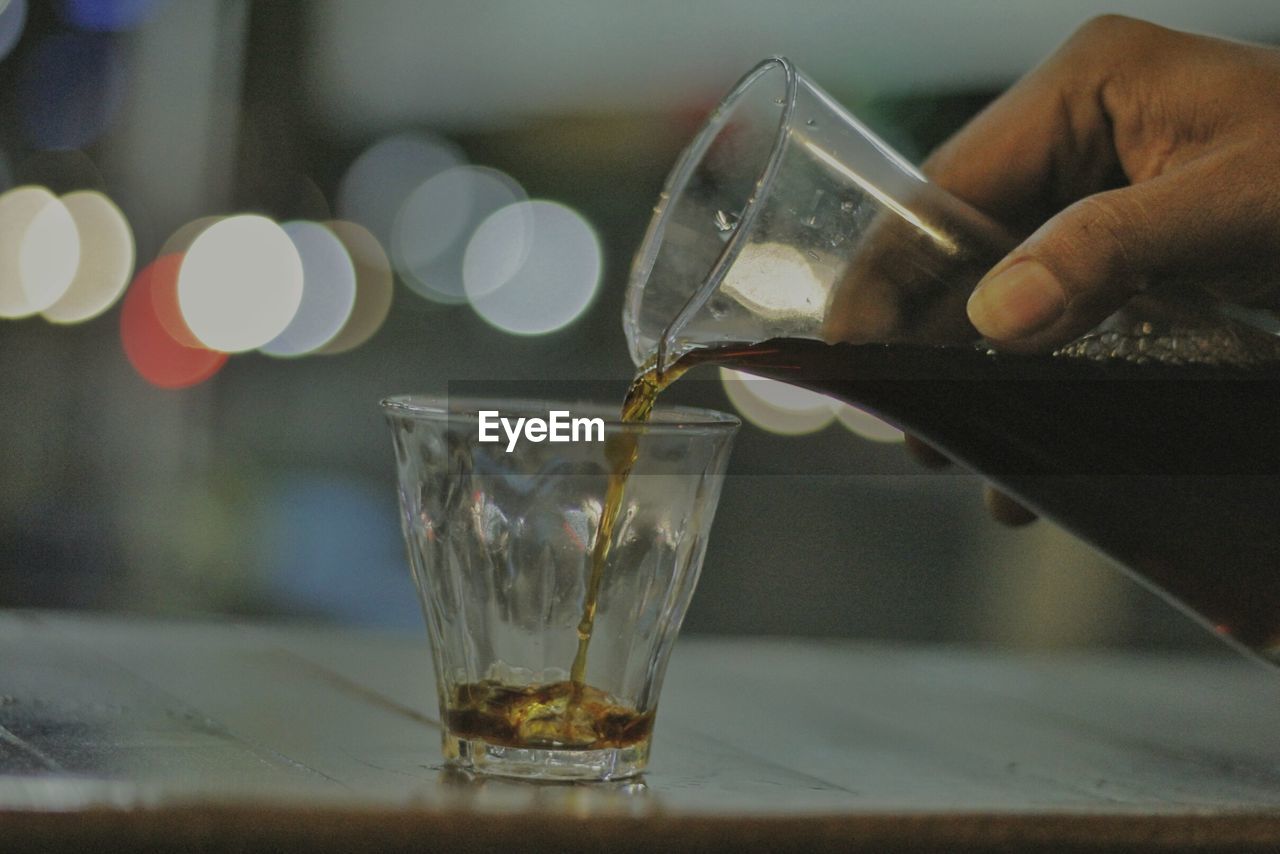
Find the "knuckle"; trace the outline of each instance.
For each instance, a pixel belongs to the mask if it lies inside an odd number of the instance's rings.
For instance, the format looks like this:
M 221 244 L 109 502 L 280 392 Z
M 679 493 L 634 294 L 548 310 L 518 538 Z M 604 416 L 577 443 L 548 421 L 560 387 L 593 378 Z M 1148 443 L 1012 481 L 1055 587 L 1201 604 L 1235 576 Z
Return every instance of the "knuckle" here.
M 1108 14 L 1091 18 L 1075 30 L 1046 63 L 1050 75 L 1058 79 L 1059 85 L 1074 100 L 1093 100 L 1114 81 L 1149 74 L 1152 66 L 1160 63 L 1160 58 L 1167 48 L 1163 38 L 1171 31 L 1147 22 L 1117 14 Z
M 1064 44 L 1059 53 L 1069 66 L 1081 65 L 1095 74 L 1111 75 L 1120 67 L 1137 67 L 1156 60 L 1170 47 L 1168 41 L 1173 32 L 1158 25 L 1138 19 L 1116 14 L 1108 14 L 1092 18 L 1080 26 Z
M 1089 19 L 1077 28 L 1068 42 L 1076 45 L 1121 44 L 1130 41 L 1134 38 L 1148 36 L 1158 28 L 1148 22 L 1118 14 L 1103 14 Z

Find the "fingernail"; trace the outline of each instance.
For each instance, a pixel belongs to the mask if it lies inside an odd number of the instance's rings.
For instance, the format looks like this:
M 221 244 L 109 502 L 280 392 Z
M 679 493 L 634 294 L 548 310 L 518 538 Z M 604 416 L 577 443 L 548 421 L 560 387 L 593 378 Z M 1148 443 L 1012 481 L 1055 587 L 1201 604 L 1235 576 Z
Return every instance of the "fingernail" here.
M 1024 260 L 1017 262 L 979 284 L 968 300 L 967 308 L 969 319 L 982 335 L 996 341 L 1020 339 L 1045 328 L 1063 314 L 1067 305 L 1063 288 L 1045 266 L 1034 260 Z

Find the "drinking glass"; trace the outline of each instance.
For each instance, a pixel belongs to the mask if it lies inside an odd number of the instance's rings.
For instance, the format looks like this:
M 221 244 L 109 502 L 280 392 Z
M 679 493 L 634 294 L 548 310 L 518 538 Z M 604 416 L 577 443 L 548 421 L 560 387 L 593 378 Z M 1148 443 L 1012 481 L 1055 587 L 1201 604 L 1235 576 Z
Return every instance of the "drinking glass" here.
M 398 467 L 401 519 L 412 571 L 426 616 L 442 718 L 444 752 L 450 763 L 479 772 L 519 777 L 604 780 L 634 776 L 646 766 L 663 674 L 699 574 L 738 419 L 718 412 L 676 407 L 657 410 L 648 424 L 619 421 L 613 408 L 528 401 L 436 399 L 399 395 L 381 403 L 392 430 Z M 611 480 L 619 471 L 619 448 L 636 452 L 602 567 L 583 681 L 571 682 L 593 566 L 592 555 Z M 504 432 L 496 443 L 484 441 L 481 412 L 495 412 L 504 418 L 547 418 L 552 410 L 600 420 L 600 429 L 567 442 L 519 440 L 511 450 Z

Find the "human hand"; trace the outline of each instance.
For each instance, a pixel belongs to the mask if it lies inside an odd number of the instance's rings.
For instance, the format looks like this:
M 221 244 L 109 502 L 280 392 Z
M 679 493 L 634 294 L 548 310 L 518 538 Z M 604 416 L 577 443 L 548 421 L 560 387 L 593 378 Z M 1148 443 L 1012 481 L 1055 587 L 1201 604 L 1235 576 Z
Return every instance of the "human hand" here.
M 969 321 L 994 347 L 1017 352 L 1049 351 L 1090 330 L 1140 291 L 1192 287 L 1245 304 L 1276 309 L 1280 295 L 1280 50 L 1190 35 L 1132 19 L 1110 16 L 1093 20 L 935 152 L 923 168 L 933 182 L 1001 221 L 1014 234 L 1029 235 L 982 278 L 966 304 Z M 988 486 L 985 501 L 993 517 L 1006 524 L 1023 525 L 1036 517 L 1012 499 Z M 914 438 L 907 448 L 929 467 L 945 464 L 945 457 Z
M 1089 21 L 1038 67 L 1003 94 L 929 158 L 923 169 L 933 182 L 1001 221 L 1014 234 L 1030 234 L 983 277 L 967 302 L 968 317 L 976 329 L 998 348 L 1020 352 L 1045 351 L 1080 336 L 1143 290 L 1191 286 L 1243 304 L 1276 308 L 1280 294 L 1280 50 L 1187 34 L 1127 18 L 1109 16 Z

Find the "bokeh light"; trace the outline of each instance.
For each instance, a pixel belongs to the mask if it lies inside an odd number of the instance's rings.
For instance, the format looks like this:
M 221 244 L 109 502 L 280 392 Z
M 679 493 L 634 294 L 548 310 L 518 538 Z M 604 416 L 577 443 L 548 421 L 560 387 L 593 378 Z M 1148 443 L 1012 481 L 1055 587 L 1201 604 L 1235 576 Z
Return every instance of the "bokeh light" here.
M 65 195 L 61 200 L 73 219 L 79 237 L 80 257 L 78 268 L 66 292 L 42 313 L 45 318 L 56 323 L 72 323 L 84 321 L 101 314 L 119 298 L 132 275 L 135 258 L 135 243 L 129 224 L 120 209 L 106 196 L 96 191 L 80 191 Z
M 356 296 L 349 318 L 340 331 L 326 344 L 317 350 L 317 354 L 339 354 L 358 347 L 375 334 L 385 321 L 393 300 L 393 277 L 389 262 L 379 242 L 368 230 L 358 224 L 344 221 L 330 221 L 325 224 L 343 244 L 353 264 L 356 280 Z
M 827 295 L 821 279 L 816 275 L 802 250 L 786 244 L 765 242 L 746 244 L 723 281 L 721 290 L 762 318 L 778 320 L 800 317 L 819 317 L 824 309 Z
M 61 0 L 61 15 L 68 25 L 84 30 L 102 32 L 121 32 L 135 29 L 147 22 L 161 4 L 160 0 Z
M 421 133 L 406 132 L 386 137 L 366 150 L 354 161 L 341 181 L 337 198 L 338 217 L 364 225 L 384 246 L 389 246 L 396 217 L 409 195 L 425 181 L 437 174 L 465 162 L 465 158 L 456 146 L 440 138 Z
M 532 213 L 535 208 L 529 204 L 516 204 L 503 209 L 490 217 L 495 222 L 489 225 L 487 220 L 478 227 L 469 240 L 463 261 L 464 291 L 470 303 L 489 295 L 513 279 L 528 259 L 533 236 Z
M 903 431 L 862 409 L 851 405 L 833 401 L 836 418 L 842 425 L 858 436 L 871 441 L 887 443 L 904 441 Z
M 343 327 L 351 314 L 355 301 L 357 284 L 354 266 L 343 243 L 326 226 L 306 221 L 285 222 L 282 227 L 296 247 L 303 266 L 303 287 L 302 300 L 292 321 L 277 337 L 260 348 L 263 353 L 279 356 L 297 356 L 316 350 L 331 340 Z
M 727 396 L 743 418 L 763 430 L 780 435 L 799 436 L 819 431 L 836 421 L 859 437 L 872 441 L 885 443 L 903 441 L 903 432 L 864 410 L 810 390 L 776 380 L 722 367 L 720 375 Z
M 101 136 L 117 113 L 125 95 L 126 73 L 118 45 L 109 35 L 86 33 L 63 33 L 46 38 L 27 59 L 20 86 L 20 107 L 22 128 L 29 143 L 36 148 L 85 148 Z
M 27 13 L 27 0 L 0 0 L 0 60 L 8 55 L 17 43 L 21 36 L 25 25 Z
M 599 239 L 589 223 L 575 211 L 558 203 L 540 200 L 515 203 L 496 212 L 481 223 L 467 246 L 463 266 L 465 291 L 475 311 L 492 326 L 517 335 L 538 335 L 561 329 L 581 315 L 590 304 L 600 284 L 602 254 Z
M 482 222 L 498 210 L 524 200 L 524 191 L 516 181 L 498 170 L 475 166 L 461 166 L 449 169 L 425 181 L 408 196 L 394 223 L 390 251 L 394 267 L 408 287 L 428 299 L 447 304 L 464 303 L 467 299 L 463 279 L 463 261 L 468 239 Z
M 191 330 L 182 314 L 178 297 L 178 276 L 159 276 L 153 280 L 151 289 L 153 305 L 158 321 L 175 341 L 189 348 L 205 349 L 204 345 Z M 157 257 L 172 256 L 183 257 L 196 239 L 210 227 L 226 218 L 222 215 L 207 215 L 186 223 L 173 232 L 163 243 Z
M 13 318 L 23 317 L 33 313 L 21 281 L 19 270 L 19 257 L 23 239 L 36 214 L 54 196 L 42 187 L 23 186 L 11 189 L 0 195 L 0 317 Z
M 722 367 L 719 373 L 727 396 L 744 419 L 762 429 L 775 434 L 797 436 L 819 431 L 831 424 L 836 416 L 830 399 L 818 393 L 777 381 Z
M 121 339 L 127 358 L 139 375 L 159 388 L 176 389 L 195 385 L 214 375 L 227 360 L 227 355 L 207 349 L 183 346 L 168 334 L 155 315 L 152 289 L 167 280 L 172 282 L 177 280 L 183 260 L 180 255 L 167 255 L 157 259 L 139 273 L 125 297 L 120 317 Z
M 78 270 L 81 250 L 78 229 L 70 212 L 60 199 L 54 198 L 40 209 L 33 218 L 22 241 L 19 256 L 19 274 L 31 311 L 41 311 L 53 305 L 67 292 Z
M 0 194 L 0 317 L 18 318 L 33 314 L 52 306 L 69 288 L 77 270 L 80 252 L 80 242 L 75 223 L 65 205 L 44 187 L 21 186 Z
M 196 349 L 207 349 L 191 330 L 182 314 L 178 294 L 179 275 L 160 275 L 152 278 L 150 290 L 153 310 L 157 320 L 169 336 L 176 342 L 186 347 Z M 159 257 L 182 258 L 182 253 L 165 253 Z
M 299 308 L 303 287 L 303 264 L 291 239 L 278 224 L 258 215 L 238 215 L 216 222 L 197 237 L 185 255 L 178 280 L 178 302 L 187 326 L 201 343 L 212 349 L 234 352 L 256 349 L 272 340 L 288 326 Z

